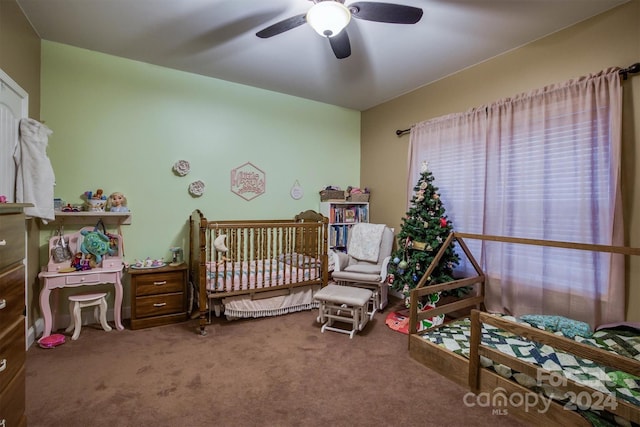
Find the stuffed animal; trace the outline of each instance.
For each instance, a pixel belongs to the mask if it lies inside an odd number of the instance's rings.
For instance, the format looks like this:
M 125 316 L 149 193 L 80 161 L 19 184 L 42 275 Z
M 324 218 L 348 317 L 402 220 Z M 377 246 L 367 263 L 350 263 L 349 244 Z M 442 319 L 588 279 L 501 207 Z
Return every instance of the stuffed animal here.
M 116 252 L 111 248 L 109 236 L 97 229 L 92 230 L 94 231 L 82 230 L 81 233 L 84 237 L 83 241 L 80 248 L 81 252 L 85 254 L 91 254 L 95 256 L 97 264 L 101 264 L 103 255 L 112 255 Z

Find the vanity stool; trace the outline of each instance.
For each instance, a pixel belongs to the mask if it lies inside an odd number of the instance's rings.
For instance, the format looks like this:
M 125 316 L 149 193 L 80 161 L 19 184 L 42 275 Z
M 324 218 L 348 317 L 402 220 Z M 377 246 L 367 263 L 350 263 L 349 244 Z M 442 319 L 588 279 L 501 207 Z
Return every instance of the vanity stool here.
M 317 292 L 313 298 L 320 302 L 319 311 L 318 322 L 322 324 L 321 333 L 326 330 L 348 334 L 352 340 L 355 333 L 362 330 L 369 320 L 367 309 L 368 304 L 373 295 L 372 290 L 355 287 L 329 284 Z M 335 320 L 347 323 L 352 325 L 351 329 L 345 329 L 332 326 Z
M 107 322 L 106 318 L 107 306 L 106 297 L 108 293 L 101 293 L 79 294 L 69 296 L 70 324 L 65 331 L 66 332 L 74 331 L 71 339 L 76 341 L 79 336 L 82 324 L 81 313 L 81 309 L 84 308 L 94 306 L 94 316 L 97 322 L 98 320 L 105 331 L 111 331 L 112 329 Z

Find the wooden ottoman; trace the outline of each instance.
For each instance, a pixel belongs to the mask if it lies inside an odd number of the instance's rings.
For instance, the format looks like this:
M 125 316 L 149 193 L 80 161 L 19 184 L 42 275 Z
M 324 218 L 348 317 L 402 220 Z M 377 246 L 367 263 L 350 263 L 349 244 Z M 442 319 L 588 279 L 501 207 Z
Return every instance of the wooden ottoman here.
M 348 334 L 353 338 L 354 334 L 363 329 L 369 319 L 367 312 L 368 303 L 373 294 L 372 290 L 355 287 L 329 284 L 314 295 L 314 300 L 319 301 L 319 314 L 317 321 L 322 324 L 321 333 L 326 330 Z M 345 329 L 333 326 L 335 320 L 351 324 L 351 329 Z

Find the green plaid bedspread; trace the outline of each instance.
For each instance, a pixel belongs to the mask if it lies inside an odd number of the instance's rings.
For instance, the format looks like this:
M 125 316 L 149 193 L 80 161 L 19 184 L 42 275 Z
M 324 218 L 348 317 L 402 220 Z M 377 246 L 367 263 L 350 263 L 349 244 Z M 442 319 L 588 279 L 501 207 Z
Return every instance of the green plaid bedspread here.
M 482 334 L 482 343 L 504 353 L 539 366 L 597 390 L 625 400 L 640 407 L 640 378 L 592 362 L 555 349 L 549 346 L 527 340 L 518 336 L 483 323 Z M 616 330 L 602 330 L 594 333 L 591 338 L 575 337 L 576 341 L 604 349 L 640 361 L 640 337 L 637 332 Z M 465 318 L 436 329 L 420 334 L 423 338 L 465 357 L 469 358 L 470 319 Z M 538 380 L 514 371 L 504 365 L 496 364 L 482 356 L 481 363 L 485 367 L 491 367 L 502 376 L 513 379 L 522 385 L 544 393 L 548 396 L 561 401 L 567 399 L 565 395 L 546 385 L 541 387 Z M 502 316 L 503 318 L 521 323 L 525 322 L 510 316 Z

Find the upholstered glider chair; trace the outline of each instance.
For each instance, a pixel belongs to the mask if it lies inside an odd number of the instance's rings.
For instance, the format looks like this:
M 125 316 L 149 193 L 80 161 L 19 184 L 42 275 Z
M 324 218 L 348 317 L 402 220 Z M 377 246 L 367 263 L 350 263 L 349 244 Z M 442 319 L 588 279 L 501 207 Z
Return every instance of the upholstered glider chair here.
M 376 311 L 384 309 L 388 302 L 387 268 L 391 255 L 394 239 L 394 230 L 383 224 L 357 223 L 349 231 L 347 246 L 347 253 L 339 252 L 334 252 L 333 256 L 335 264 L 332 277 L 338 284 L 365 288 L 373 290 L 373 294 L 368 313 L 371 319 Z

